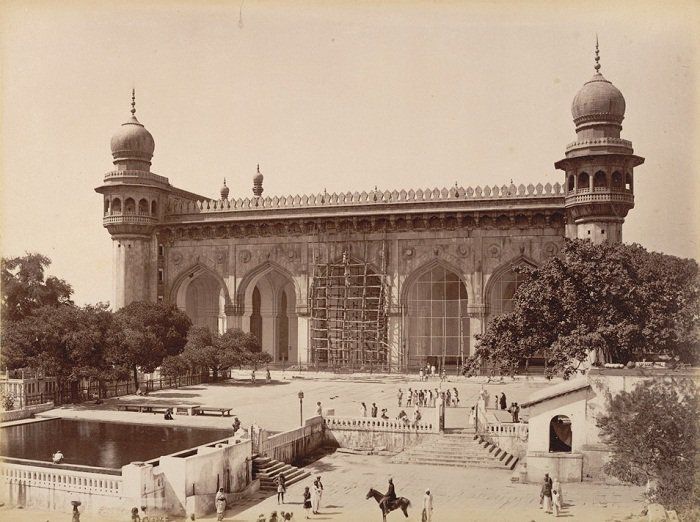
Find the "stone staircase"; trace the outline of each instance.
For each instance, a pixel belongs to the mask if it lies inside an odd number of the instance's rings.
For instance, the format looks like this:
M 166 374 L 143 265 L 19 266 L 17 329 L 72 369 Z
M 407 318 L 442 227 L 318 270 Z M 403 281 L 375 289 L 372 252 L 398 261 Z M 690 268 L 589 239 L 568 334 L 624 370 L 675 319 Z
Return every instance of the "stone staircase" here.
M 391 461 L 395 463 L 416 463 L 440 466 L 470 467 L 481 468 L 491 468 L 513 470 L 517 464 L 518 458 L 502 450 L 493 444 L 484 440 L 480 436 L 476 435 L 473 430 L 462 430 L 458 432 L 446 433 L 418 444 L 398 454 Z
M 287 487 L 310 476 L 309 472 L 291 465 L 266 457 L 262 457 L 258 455 L 253 455 L 253 477 L 260 480 L 260 491 L 265 492 L 276 492 L 277 488 L 276 479 L 281 473 L 285 478 Z

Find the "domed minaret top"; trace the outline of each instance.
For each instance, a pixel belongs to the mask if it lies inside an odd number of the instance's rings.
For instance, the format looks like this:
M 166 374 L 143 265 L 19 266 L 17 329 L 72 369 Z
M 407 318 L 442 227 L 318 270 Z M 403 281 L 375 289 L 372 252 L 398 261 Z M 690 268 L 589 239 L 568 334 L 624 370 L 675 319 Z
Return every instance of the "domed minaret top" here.
M 113 159 L 113 163 L 121 169 L 132 170 L 142 170 L 149 171 L 155 146 L 154 140 L 151 134 L 137 119 L 135 115 L 135 89 L 132 89 L 131 116 L 112 137 L 110 142 Z
M 224 177 L 223 184 L 223 185 L 220 191 L 221 199 L 223 200 L 227 200 L 228 198 L 229 193 L 229 189 L 226 184 L 226 180 Z
M 573 101 L 571 110 L 577 133 L 584 132 L 594 127 L 606 130 L 604 136 L 618 137 L 622 128 L 621 123 L 624 118 L 626 104 L 622 93 L 600 73 L 600 60 L 598 40 L 596 37 L 594 76 L 580 89 Z
M 258 163 L 257 168 L 257 172 L 253 179 L 253 192 L 256 197 L 260 197 L 263 192 L 263 176 L 260 171 L 260 167 Z

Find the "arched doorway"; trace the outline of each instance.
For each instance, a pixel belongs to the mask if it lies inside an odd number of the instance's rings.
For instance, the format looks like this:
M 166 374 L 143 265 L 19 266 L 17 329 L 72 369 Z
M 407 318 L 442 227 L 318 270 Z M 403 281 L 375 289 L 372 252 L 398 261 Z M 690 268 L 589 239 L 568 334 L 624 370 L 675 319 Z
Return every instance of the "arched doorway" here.
M 243 327 L 256 336 L 261 344 L 262 351 L 269 353 L 272 357 L 274 362 L 294 362 L 298 361 L 297 346 L 297 337 L 296 292 L 292 281 L 288 274 L 273 266 L 264 266 L 255 270 L 245 283 L 242 296 L 244 308 Z
M 571 420 L 566 415 L 557 415 L 551 419 L 550 423 L 549 444 L 549 452 L 558 452 L 571 453 L 572 449 L 572 431 Z
M 175 300 L 177 306 L 189 316 L 195 326 L 207 327 L 213 332 L 224 333 L 226 326 L 225 305 L 227 301 L 227 294 L 222 280 L 211 271 L 201 266 L 196 266 L 184 274 L 176 287 Z
M 438 368 L 458 365 L 469 353 L 469 337 L 470 325 L 467 312 L 468 296 L 466 286 L 457 273 L 441 265 L 437 265 L 423 272 L 409 287 L 405 302 L 407 314 L 404 323 L 407 333 L 405 337 L 406 348 L 405 363 L 410 369 L 429 364 Z

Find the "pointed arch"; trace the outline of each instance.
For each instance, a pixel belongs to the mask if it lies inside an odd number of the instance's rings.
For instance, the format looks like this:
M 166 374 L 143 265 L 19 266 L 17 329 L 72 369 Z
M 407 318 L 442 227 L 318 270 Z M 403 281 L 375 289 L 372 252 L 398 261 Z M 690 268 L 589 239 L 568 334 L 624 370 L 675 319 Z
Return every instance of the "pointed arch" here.
M 302 299 L 303 295 L 298 283 L 291 272 L 279 264 L 272 261 L 267 261 L 249 270 L 241 280 L 238 286 L 235 297 L 235 301 L 239 311 L 243 313 L 245 309 L 245 303 L 250 301 L 252 297 L 252 292 L 258 280 L 269 273 L 276 272 L 289 281 L 293 286 L 297 302 Z
M 421 276 L 437 267 L 441 267 L 448 271 L 455 273 L 465 286 L 469 300 L 473 302 L 474 298 L 472 285 L 470 279 L 465 277 L 461 270 L 456 266 L 442 259 L 436 258 L 425 263 L 412 271 L 405 279 L 402 284 L 400 295 L 400 302 L 402 305 L 406 304 L 409 290 L 412 286 Z
M 489 304 L 489 308 L 491 308 L 492 296 L 495 287 L 502 279 L 505 276 L 512 272 L 512 267 L 525 264 L 533 268 L 538 268 L 538 263 L 528 256 L 520 255 L 498 266 L 491 274 L 486 284 L 484 292 L 484 301 Z M 490 315 L 497 311 L 490 309 Z M 516 281 L 516 287 L 519 282 Z
M 186 287 L 189 282 L 199 276 L 206 274 L 211 276 L 218 281 L 224 292 L 225 304 L 230 306 L 231 300 L 228 288 L 222 276 L 209 267 L 199 262 L 198 262 L 181 271 L 175 279 L 171 287 L 169 295 L 169 302 L 177 304 L 179 308 L 178 296 L 182 290 L 186 290 Z

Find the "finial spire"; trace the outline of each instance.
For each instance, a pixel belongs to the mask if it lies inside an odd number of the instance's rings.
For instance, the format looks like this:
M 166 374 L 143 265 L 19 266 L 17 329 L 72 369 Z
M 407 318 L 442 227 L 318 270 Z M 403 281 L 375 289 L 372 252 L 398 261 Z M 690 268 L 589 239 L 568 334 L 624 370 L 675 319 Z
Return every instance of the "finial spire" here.
M 131 110 L 132 116 L 135 116 L 136 109 L 135 108 L 135 88 L 132 88 L 132 93 Z
M 595 58 L 595 63 L 596 61 L 594 68 L 596 71 L 598 74 L 601 67 L 600 63 L 599 48 L 598 36 L 596 32 L 596 37 Z
M 258 162 L 257 167 L 257 173 L 260 173 L 260 166 Z

